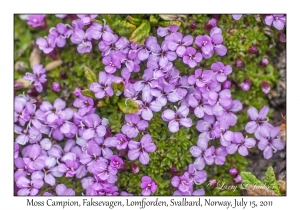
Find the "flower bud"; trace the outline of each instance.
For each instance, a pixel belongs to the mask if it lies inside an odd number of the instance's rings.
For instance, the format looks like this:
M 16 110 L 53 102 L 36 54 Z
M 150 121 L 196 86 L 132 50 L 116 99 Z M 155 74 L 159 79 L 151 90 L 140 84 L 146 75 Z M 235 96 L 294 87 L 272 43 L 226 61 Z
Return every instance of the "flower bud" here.
M 262 81 L 261 85 L 262 91 L 264 94 L 268 94 L 269 93 L 271 88 L 270 89 L 270 84 L 266 81 Z
M 242 177 L 239 175 L 237 175 L 237 176 L 233 178 L 233 182 L 236 184 L 238 184 L 242 183 Z
M 39 91 L 38 93 L 35 87 L 32 88 L 30 88 L 27 92 L 28 95 L 32 97 L 37 97 L 39 93 Z
M 235 176 L 239 174 L 239 170 L 236 168 L 233 168 L 229 169 L 229 174 L 233 176 Z
M 135 174 L 139 173 L 139 169 L 140 170 L 138 165 L 134 163 L 131 163 L 130 167 L 131 171 Z
M 211 188 L 213 188 L 217 187 L 217 180 L 213 178 L 209 180 L 208 183 Z
M 259 66 L 263 68 L 264 68 L 268 65 L 269 61 L 268 58 L 264 58 L 260 61 Z
M 60 76 L 61 79 L 66 79 L 67 78 L 67 74 L 66 71 L 61 71 Z
M 197 24 L 198 23 L 194 22 L 190 24 L 190 30 L 194 30 L 197 29 Z
M 221 18 L 221 14 L 212 14 L 211 17 L 217 20 L 219 20 Z
M 224 81 L 224 83 L 222 85 L 223 89 L 229 89 L 231 86 L 231 82 L 228 80 Z
M 211 19 L 207 22 L 204 24 L 204 28 L 205 30 L 209 31 L 214 27 L 216 26 L 217 20 L 213 18 Z
M 77 89 L 76 87 L 73 93 L 76 97 L 79 97 L 81 94 L 81 90 L 78 86 Z
M 242 68 L 244 66 L 243 61 L 241 58 L 237 58 L 235 64 L 237 68 Z
M 286 42 L 286 35 L 284 33 L 280 32 L 278 34 L 278 40 L 281 42 Z
M 53 82 L 52 85 L 52 90 L 55 92 L 60 92 L 61 88 L 59 83 L 55 82 Z
M 249 78 L 245 78 L 242 83 L 241 86 L 242 90 L 246 92 L 247 91 L 250 89 L 251 85 L 252 84 L 250 79 Z
M 17 90 L 23 89 L 28 87 L 30 86 L 30 82 L 27 80 L 23 79 L 19 79 L 15 81 L 14 84 L 14 89 Z
M 253 45 L 248 48 L 248 53 L 253 54 L 254 54 L 258 53 L 258 49 L 256 45 Z

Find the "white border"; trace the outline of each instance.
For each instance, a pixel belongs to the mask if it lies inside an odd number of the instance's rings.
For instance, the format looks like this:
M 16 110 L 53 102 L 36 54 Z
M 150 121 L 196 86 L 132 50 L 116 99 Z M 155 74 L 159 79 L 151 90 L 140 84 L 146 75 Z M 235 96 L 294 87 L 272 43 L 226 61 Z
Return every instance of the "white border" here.
M 256 0 L 246 1 L 236 0 L 190 1 L 158 0 L 144 1 L 140 0 L 128 1 L 115 0 L 109 1 L 84 1 L 74 0 L 70 1 L 54 0 L 49 1 L 33 0 L 22 0 L 20 1 L 1 1 L 0 5 L 1 15 L 0 22 L 1 28 L 0 37 L 1 43 L 0 56 L 1 60 L 0 81 L 1 98 L 0 121 L 0 129 L 1 139 L 0 156 L 1 168 L 0 203 L 1 209 L 11 209 L 13 208 L 32 209 L 32 207 L 26 207 L 26 201 L 27 197 L 13 197 L 12 179 L 13 163 L 12 153 L 13 149 L 12 139 L 13 133 L 13 38 L 13 14 L 24 13 L 134 13 L 179 13 L 183 14 L 198 13 L 211 13 L 215 14 L 220 13 L 287 13 L 288 27 L 287 33 L 288 67 L 287 82 L 288 80 L 287 107 L 287 119 L 288 123 L 287 128 L 288 135 L 287 152 L 288 167 L 287 196 L 278 198 L 270 197 L 243 197 L 247 200 L 272 200 L 274 203 L 272 210 L 292 206 L 294 210 L 299 208 L 297 203 L 299 187 L 299 158 L 298 154 L 300 138 L 298 133 L 299 127 L 298 123 L 300 103 L 299 105 L 298 86 L 300 77 L 298 60 L 299 54 L 299 24 L 298 5 L 294 5 L 292 1 L 266 0 Z M 241 199 L 241 197 L 206 197 L 216 200 L 226 200 Z M 107 200 L 122 200 L 127 198 L 107 198 Z M 82 197 L 72 197 L 72 200 L 82 200 Z M 158 197 L 169 201 L 172 197 Z M 271 209 L 271 207 L 255 208 L 258 209 Z M 192 209 L 199 209 L 199 207 L 188 207 Z M 45 207 L 43 208 L 62 209 L 51 207 Z M 154 207 L 158 210 L 163 208 Z M 174 209 L 182 208 L 181 206 Z

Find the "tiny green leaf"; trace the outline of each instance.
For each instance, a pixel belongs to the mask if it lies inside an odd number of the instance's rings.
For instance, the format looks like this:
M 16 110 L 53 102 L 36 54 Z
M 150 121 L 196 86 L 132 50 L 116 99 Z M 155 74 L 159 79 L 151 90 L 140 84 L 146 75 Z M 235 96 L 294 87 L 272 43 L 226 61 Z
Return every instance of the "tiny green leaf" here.
M 85 96 L 89 97 L 94 98 L 94 93 L 89 89 L 85 89 L 80 92 Z
M 159 22 L 159 25 L 163 26 L 161 27 L 166 27 L 171 25 L 175 25 L 180 26 L 181 24 L 181 22 L 179 21 L 163 21 Z
M 262 182 L 261 184 L 261 181 L 256 178 L 251 172 L 241 172 L 241 175 L 244 186 L 252 185 L 259 186 L 264 186 Z
M 281 195 L 276 179 L 276 177 L 274 173 L 273 167 L 271 166 L 270 166 L 265 173 L 265 175 L 264 182 L 267 187 L 271 187 L 269 188 L 274 191 L 277 195 Z
M 151 26 L 150 22 L 147 20 L 143 20 L 141 25 L 133 32 L 130 38 L 130 41 L 133 42 L 137 42 L 138 44 L 142 44 L 146 39 L 149 35 Z
M 122 112 L 126 114 L 133 114 L 139 111 L 139 106 L 138 104 L 133 101 L 135 100 L 123 98 L 118 102 L 118 105 Z
M 94 71 L 90 69 L 86 66 L 84 68 L 85 76 L 87 79 L 89 83 L 90 84 L 94 82 L 97 82 L 97 77 Z
M 133 17 L 128 15 L 126 18 L 130 23 L 136 26 L 140 25 L 142 23 L 142 19 L 136 18 Z
M 153 15 L 152 16 L 151 14 L 149 19 L 152 24 L 157 24 L 158 23 L 158 19 Z
M 134 30 L 135 32 L 136 26 L 124 20 L 119 20 L 113 23 L 115 24 L 112 25 L 112 29 L 116 31 L 119 35 L 123 36 L 130 35 Z

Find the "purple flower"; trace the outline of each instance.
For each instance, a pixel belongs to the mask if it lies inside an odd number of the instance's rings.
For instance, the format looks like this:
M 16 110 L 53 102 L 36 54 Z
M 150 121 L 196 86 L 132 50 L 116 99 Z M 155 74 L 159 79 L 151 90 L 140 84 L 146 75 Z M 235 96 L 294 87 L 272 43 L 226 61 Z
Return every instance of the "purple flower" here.
M 209 139 L 215 139 L 215 134 L 214 134 L 216 130 L 215 124 L 216 124 L 215 120 L 215 116 L 213 115 L 207 115 L 205 114 L 203 118 L 203 120 L 200 120 L 197 122 L 196 129 Z
M 64 161 L 65 163 L 65 164 L 63 163 L 59 164 L 57 170 L 62 173 L 66 173 L 66 177 L 73 177 L 76 173 L 76 171 L 78 167 L 78 163 L 73 160 L 68 159 Z
M 227 52 L 227 48 L 222 44 L 223 42 L 222 30 L 220 28 L 216 27 L 214 27 L 210 32 L 210 36 L 212 40 L 212 43 L 214 48 L 214 52 L 215 52 L 220 56 L 224 56 Z M 213 53 L 212 53 L 208 55 L 206 54 L 204 54 L 204 56 L 206 59 L 211 57 Z
M 44 184 L 43 180 L 39 178 L 34 179 L 33 177 L 31 181 L 30 180 L 23 176 L 21 176 L 16 182 L 17 187 L 21 189 L 18 191 L 18 195 L 21 196 L 26 196 L 31 195 L 29 196 L 34 196 L 38 194 L 39 190 Z
M 216 165 L 224 165 L 225 161 L 226 161 L 226 157 L 228 154 L 226 150 L 226 147 L 222 146 L 221 146 L 216 149 L 214 148 L 216 147 L 212 146 L 209 148 L 211 151 L 212 156 L 214 159 L 214 161 Z
M 100 72 L 99 75 L 98 79 L 98 83 L 94 82 L 90 85 L 90 89 L 95 93 L 95 97 L 99 99 L 101 99 L 105 97 L 106 95 L 111 96 L 113 96 L 114 92 L 111 86 L 111 85 L 113 81 L 114 76 L 105 72 Z
M 208 145 L 208 141 L 206 137 L 204 137 L 206 136 L 201 134 L 199 137 L 197 144 L 197 146 L 193 146 L 190 148 L 190 152 L 194 158 L 195 156 L 196 158 L 196 159 L 194 163 L 196 169 L 201 170 L 206 166 L 204 165 L 211 165 L 214 163 L 214 159 L 211 152 L 213 152 L 209 149 L 207 149 Z
M 80 116 L 84 116 L 86 114 L 93 108 L 94 104 L 94 102 L 92 98 L 87 97 L 80 94 L 78 99 L 77 97 L 72 105 L 78 108 L 78 113 Z
M 202 60 L 202 56 L 201 53 L 197 52 L 196 51 L 193 47 L 188 47 L 185 52 L 184 56 L 183 57 L 183 62 L 188 65 L 190 66 L 188 67 L 194 68 L 197 64 L 199 62 Z
M 66 44 L 66 39 L 68 35 L 68 30 L 66 26 L 62 23 L 58 23 L 55 28 L 51 28 L 49 31 L 49 33 L 55 35 L 56 37 L 56 46 L 61 48 L 65 46 Z
M 121 62 L 122 58 L 119 58 L 117 54 L 115 53 L 112 54 L 112 55 L 104 57 L 102 60 L 102 61 L 105 66 L 105 71 L 110 74 L 114 73 L 117 69 L 121 67 Z
M 251 134 L 254 133 L 256 138 L 260 139 L 262 133 L 266 135 L 273 126 L 265 120 L 265 118 L 268 119 L 267 116 L 269 109 L 267 106 L 265 106 L 260 110 L 259 114 L 256 108 L 252 107 L 249 108 L 247 112 L 249 117 L 250 117 L 251 121 L 246 124 L 245 129 L 247 132 Z
M 55 47 L 56 43 L 56 38 L 58 37 L 54 36 L 56 35 L 50 34 L 44 38 L 37 38 L 36 43 L 39 47 L 39 49 L 43 51 L 46 54 L 50 54 L 48 53 L 52 52 Z
M 196 165 L 194 164 L 190 164 L 188 167 L 188 172 L 190 177 L 194 182 L 195 184 L 199 185 L 203 183 L 207 180 L 207 172 L 204 170 L 200 170 L 199 172 L 196 168 Z
M 241 84 L 241 86 L 242 90 L 246 92 L 247 91 L 250 89 L 251 85 L 252 84 L 250 79 L 249 78 L 245 78 Z
M 173 34 L 179 29 L 179 26 L 175 25 L 172 25 L 165 28 L 161 27 L 160 26 L 157 30 L 157 32 L 158 36 L 163 37 L 165 37 L 165 40 L 171 40 L 173 38 Z
M 185 192 L 189 191 L 191 184 L 192 186 L 193 180 L 189 178 L 189 173 L 187 172 L 185 172 L 184 175 L 180 176 L 181 177 L 177 176 L 174 176 L 171 181 L 171 183 L 173 186 L 178 188 L 181 192 Z
M 129 140 L 127 139 L 126 135 L 119 133 L 118 132 L 115 136 L 110 139 L 110 144 L 117 148 L 119 150 L 125 150 L 127 148 Z M 125 117 L 126 119 L 126 116 Z
M 286 23 L 286 16 L 281 14 L 278 14 L 274 15 L 267 15 L 264 20 L 265 20 L 266 25 L 271 26 L 273 24 L 274 27 L 278 30 L 282 30 L 284 27 Z
M 101 137 L 105 136 L 106 132 L 106 130 L 105 126 L 101 125 L 100 126 L 101 121 L 100 117 L 96 114 L 90 114 L 92 115 L 88 115 L 83 118 L 83 122 L 87 127 L 87 128 L 83 133 L 82 137 L 87 140 L 94 138 L 96 133 L 99 137 Z
M 28 15 L 28 21 L 27 23 L 33 27 L 38 27 L 43 25 L 44 21 L 45 15 L 35 15 L 31 14 L 33 15 Z
M 19 147 L 18 143 L 14 142 L 14 158 L 17 158 L 19 155 Z
M 272 127 L 274 128 L 267 130 L 270 132 L 265 132 L 261 134 L 261 136 L 260 140 L 258 144 L 258 148 L 263 151 L 264 158 L 266 159 L 270 159 L 273 155 L 273 151 L 276 152 L 277 150 L 281 150 L 285 147 L 285 143 L 280 139 L 280 127 Z
M 118 171 L 118 170 L 109 165 L 108 166 L 108 161 L 105 159 L 101 159 L 101 160 L 94 163 L 92 169 L 91 167 L 91 172 L 101 181 L 106 181 L 111 184 L 116 182 L 117 181 L 117 177 L 116 175 Z
M 94 19 L 99 15 L 91 15 L 93 14 L 89 15 L 85 14 L 87 15 L 77 15 L 81 20 L 82 24 L 85 25 L 89 25 L 92 21 Z
M 58 184 L 55 189 L 56 193 L 56 195 L 63 196 L 75 196 L 75 191 L 73 189 L 69 188 L 68 188 L 63 184 Z
M 152 142 L 152 138 L 149 134 L 145 134 L 147 135 L 144 135 L 140 141 L 140 142 L 133 141 L 131 140 L 128 145 L 128 146 L 130 150 L 128 152 L 128 156 L 130 160 L 135 160 L 139 157 L 139 161 L 144 165 L 148 164 L 150 159 L 148 153 L 149 152 L 154 152 L 156 149 L 156 145 Z
M 209 36 L 205 35 L 203 36 L 197 36 L 194 43 L 200 48 L 203 56 L 207 56 L 211 54 L 212 52 L 213 54 L 213 47 L 212 40 Z
M 38 64 L 33 67 L 33 73 L 34 74 L 26 72 L 28 73 L 22 78 L 31 82 L 29 83 L 33 83 L 34 81 L 34 86 L 38 92 L 42 92 L 43 88 L 42 83 L 45 83 L 47 81 L 46 76 L 46 69 L 44 69 L 42 65 Z
M 244 138 L 243 134 L 239 132 L 235 132 L 234 135 L 234 137 L 231 144 L 230 145 L 226 147 L 226 149 L 229 154 L 234 154 L 237 150 L 239 154 L 243 156 L 247 156 L 248 154 L 248 150 L 249 148 L 253 148 L 255 146 L 256 142 L 253 138 Z
M 230 65 L 226 65 L 226 66 L 221 62 L 216 62 L 211 65 L 211 69 L 214 71 L 216 78 L 216 80 L 219 82 L 223 82 L 227 79 L 227 75 L 229 75 L 232 71 L 232 67 Z
M 264 68 L 268 65 L 269 61 L 269 59 L 265 57 L 265 58 L 262 59 L 259 64 L 260 67 Z
M 113 156 L 110 156 L 110 166 L 113 168 L 118 170 L 121 169 L 124 163 L 122 159 L 115 155 L 111 155 Z
M 157 186 L 156 182 L 151 179 L 151 177 L 147 176 L 143 176 L 141 180 L 141 185 L 139 186 L 143 189 L 142 194 L 144 196 L 148 196 L 152 193 L 155 193 L 157 189 L 158 186 Z
M 179 126 L 181 125 L 188 128 L 192 126 L 192 121 L 189 117 L 188 119 L 187 116 L 189 113 L 189 109 L 187 106 L 183 105 L 177 109 L 176 112 L 176 113 L 173 111 L 169 109 L 165 110 L 162 114 L 162 119 L 167 122 L 169 122 L 168 127 L 170 131 L 170 132 L 175 133 L 179 130 Z
M 193 108 L 194 108 L 194 115 L 195 113 L 196 117 L 201 118 L 205 115 L 203 114 L 212 115 L 213 115 L 212 111 L 212 107 L 211 106 L 206 99 L 202 98 L 201 96 L 201 92 L 197 89 L 195 89 L 195 92 L 191 94 L 187 97 L 188 104 Z
M 239 20 L 243 17 L 242 16 L 241 14 L 236 14 L 231 16 L 234 18 L 232 19 Z
M 203 70 L 202 72 L 202 69 L 199 69 L 195 70 L 195 75 L 190 75 L 188 79 L 189 84 L 198 86 L 199 87 L 203 87 L 211 81 L 214 75 L 214 72 L 210 70 Z
M 126 124 L 122 126 L 122 133 L 126 135 L 130 138 L 136 138 L 140 130 L 143 131 L 147 129 L 148 127 L 148 122 L 144 120 L 141 120 L 139 116 L 135 114 L 126 114 L 125 117 Z M 119 136 L 119 137 L 123 138 L 120 136 Z
M 192 45 L 193 41 L 193 37 L 190 35 L 186 35 L 188 36 L 183 37 L 181 33 L 177 32 L 175 33 L 174 33 L 173 37 L 168 43 L 168 48 L 172 51 L 176 51 L 176 53 L 179 57 L 183 57 L 186 51 L 186 47 Z
M 142 94 L 142 100 L 137 100 L 136 103 L 139 104 L 140 108 L 138 114 L 141 114 L 141 117 L 145 120 L 150 121 L 153 117 L 153 112 L 158 112 L 161 110 L 162 106 L 160 102 L 158 100 L 152 101 L 153 100 L 153 96 L 151 94 L 151 90 L 149 85 L 148 85 L 144 87 Z
M 258 53 L 258 47 L 255 45 L 251 45 L 248 49 L 248 53 L 250 54 L 254 54 Z
M 72 43 L 77 44 L 78 44 L 77 49 L 78 52 L 82 54 L 82 53 L 86 53 L 90 52 L 92 48 L 92 44 L 90 40 L 92 39 L 91 34 L 88 33 L 81 29 L 75 29 L 70 39 Z

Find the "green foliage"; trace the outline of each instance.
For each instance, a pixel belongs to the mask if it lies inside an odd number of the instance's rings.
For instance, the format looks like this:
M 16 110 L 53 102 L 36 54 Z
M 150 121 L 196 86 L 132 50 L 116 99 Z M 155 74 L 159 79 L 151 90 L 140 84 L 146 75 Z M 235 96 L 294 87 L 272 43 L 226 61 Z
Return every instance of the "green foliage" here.
M 129 37 L 129 35 L 130 35 L 135 31 L 136 27 L 135 25 L 128 22 L 124 20 L 119 20 L 115 22 L 114 22 L 112 26 L 112 28 L 118 35 L 123 36 Z
M 270 186 L 273 191 L 278 195 L 281 195 L 278 184 L 276 180 L 276 177 L 272 166 L 270 166 L 265 173 L 265 175 L 264 182 L 266 186 Z
M 139 106 L 138 104 L 133 101 L 135 100 L 129 99 L 127 100 L 126 98 L 122 98 L 118 103 L 118 105 L 121 111 L 126 114 L 133 114 L 139 111 Z
M 149 21 L 147 20 L 143 20 L 140 26 L 131 34 L 130 39 L 131 42 L 136 42 L 139 44 L 145 43 L 144 42 L 149 35 L 151 27 L 151 25 Z
M 255 177 L 255 175 L 254 175 L 250 172 L 241 172 L 241 175 L 243 183 L 246 186 L 254 185 L 257 186 L 264 186 L 262 182 Z
M 97 77 L 96 75 L 92 70 L 85 66 L 84 69 L 85 76 L 88 81 L 90 84 L 94 82 L 97 82 Z

